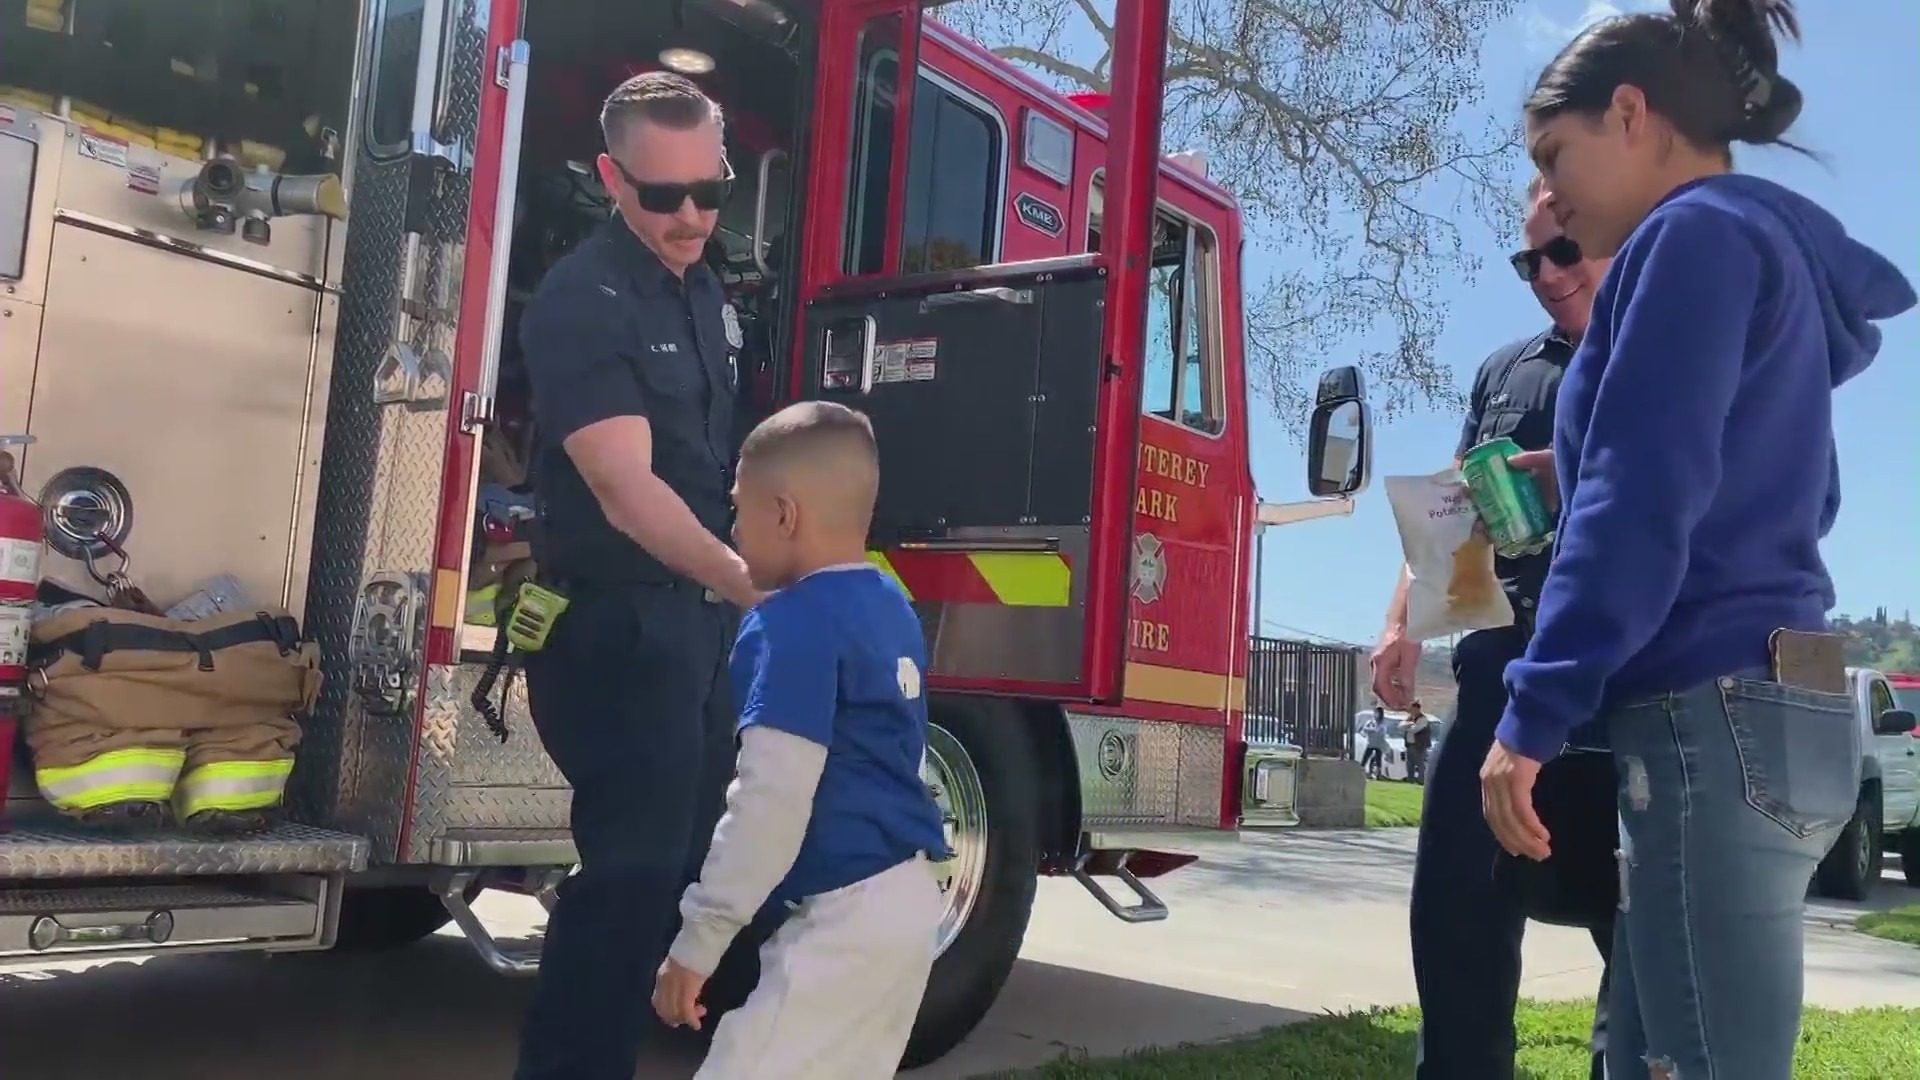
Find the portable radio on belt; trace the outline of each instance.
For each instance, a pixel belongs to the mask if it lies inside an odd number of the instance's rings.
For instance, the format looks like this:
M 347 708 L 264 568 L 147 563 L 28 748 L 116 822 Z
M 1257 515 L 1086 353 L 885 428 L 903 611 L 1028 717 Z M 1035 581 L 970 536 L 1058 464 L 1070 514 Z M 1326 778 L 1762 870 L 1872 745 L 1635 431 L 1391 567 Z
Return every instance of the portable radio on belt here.
M 544 648 L 553 627 L 570 603 L 566 596 L 531 582 L 524 582 L 520 588 L 503 625 L 503 635 L 513 648 L 526 652 L 537 652 Z
M 497 634 L 490 659 L 469 699 L 498 741 L 505 743 L 510 737 L 504 714 L 514 676 L 520 666 L 511 660 L 510 652 L 530 653 L 541 651 L 545 646 L 553 628 L 571 602 L 566 595 L 522 577 L 517 583 L 510 577 L 502 586 L 496 605 Z M 497 707 L 491 699 L 496 682 L 501 685 L 500 702 Z

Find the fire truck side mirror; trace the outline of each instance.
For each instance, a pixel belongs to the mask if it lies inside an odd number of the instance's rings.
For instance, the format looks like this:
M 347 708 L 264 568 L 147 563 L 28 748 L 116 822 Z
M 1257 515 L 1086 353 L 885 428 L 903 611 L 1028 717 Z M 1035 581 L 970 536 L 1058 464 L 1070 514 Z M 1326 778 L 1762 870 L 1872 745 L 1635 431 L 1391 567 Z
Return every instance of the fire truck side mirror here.
M 1327 370 L 1321 376 L 1309 425 L 1307 476 L 1309 492 L 1317 497 L 1347 497 L 1364 490 L 1370 478 L 1372 434 L 1363 373 L 1355 366 L 1343 366 Z

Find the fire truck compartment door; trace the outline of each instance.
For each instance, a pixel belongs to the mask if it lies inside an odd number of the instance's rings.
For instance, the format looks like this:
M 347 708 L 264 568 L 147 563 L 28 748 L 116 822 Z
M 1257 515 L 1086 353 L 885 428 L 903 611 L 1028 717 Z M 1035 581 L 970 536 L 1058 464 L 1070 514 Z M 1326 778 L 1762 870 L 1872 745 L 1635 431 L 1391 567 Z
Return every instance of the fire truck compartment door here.
M 1066 699 L 1085 696 L 1084 647 L 1090 588 L 1124 589 L 1127 583 L 1086 581 L 1105 275 L 1087 256 L 890 280 L 861 280 L 826 288 L 806 307 L 805 396 L 835 401 L 863 410 L 874 425 L 883 463 L 870 557 L 908 590 L 928 627 L 933 683 Z

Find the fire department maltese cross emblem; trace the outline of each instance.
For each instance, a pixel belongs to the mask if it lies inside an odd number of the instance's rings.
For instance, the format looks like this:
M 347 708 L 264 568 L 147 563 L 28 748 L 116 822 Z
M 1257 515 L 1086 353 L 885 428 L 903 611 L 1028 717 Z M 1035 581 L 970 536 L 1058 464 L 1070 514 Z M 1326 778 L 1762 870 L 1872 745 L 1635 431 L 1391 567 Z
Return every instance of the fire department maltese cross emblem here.
M 1134 543 L 1134 555 L 1132 567 L 1132 596 L 1143 603 L 1152 603 L 1161 596 L 1166 582 L 1166 569 L 1163 546 L 1152 533 L 1140 533 Z

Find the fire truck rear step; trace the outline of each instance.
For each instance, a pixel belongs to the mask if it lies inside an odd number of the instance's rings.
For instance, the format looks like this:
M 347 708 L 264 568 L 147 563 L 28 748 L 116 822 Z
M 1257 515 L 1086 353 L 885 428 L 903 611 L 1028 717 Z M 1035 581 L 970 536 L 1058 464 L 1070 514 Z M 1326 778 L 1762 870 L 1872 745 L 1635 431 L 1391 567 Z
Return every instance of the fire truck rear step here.
M 103 886 L 0 888 L 0 959 L 45 958 L 55 955 L 108 955 L 120 953 L 311 950 L 325 947 L 329 931 L 325 918 L 338 883 L 323 878 L 303 877 L 264 885 L 243 885 L 216 880 L 198 883 Z
M 0 881 L 149 876 L 224 876 L 280 874 L 345 874 L 366 869 L 369 841 L 358 836 L 296 824 L 282 824 L 258 834 L 235 837 L 212 837 L 179 832 L 119 835 L 80 828 L 55 820 L 39 821 L 14 819 L 11 832 L 0 833 Z

